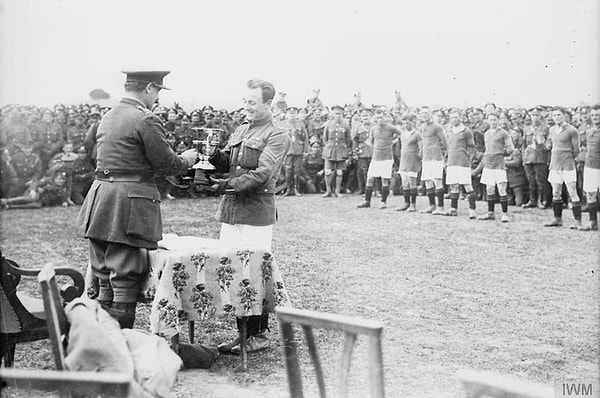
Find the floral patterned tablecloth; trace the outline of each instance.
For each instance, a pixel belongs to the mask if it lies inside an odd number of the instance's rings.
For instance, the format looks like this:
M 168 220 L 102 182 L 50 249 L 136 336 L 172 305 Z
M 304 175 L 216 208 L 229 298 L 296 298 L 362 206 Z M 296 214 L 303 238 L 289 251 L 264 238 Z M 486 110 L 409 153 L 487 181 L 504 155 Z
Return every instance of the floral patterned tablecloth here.
M 224 245 L 215 240 L 205 240 L 208 244 L 190 248 L 171 250 L 161 249 L 150 251 L 150 273 L 142 292 L 148 297 L 154 297 L 150 317 L 151 331 L 168 338 L 180 333 L 182 322 L 187 320 L 200 321 L 219 315 L 244 316 L 259 315 L 265 311 L 273 312 L 276 305 L 287 306 L 291 305 L 280 271 L 271 253 L 260 249 L 235 249 Z

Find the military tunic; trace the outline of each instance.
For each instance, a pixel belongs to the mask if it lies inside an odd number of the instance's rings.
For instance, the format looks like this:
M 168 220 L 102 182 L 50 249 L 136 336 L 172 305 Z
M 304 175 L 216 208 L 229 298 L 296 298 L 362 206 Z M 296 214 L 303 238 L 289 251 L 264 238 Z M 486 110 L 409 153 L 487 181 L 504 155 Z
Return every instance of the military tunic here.
M 350 132 L 350 128 L 347 122 L 344 121 L 338 122 L 332 120 L 325 124 L 323 136 L 324 145 L 323 152 L 323 159 L 335 162 L 345 161 L 349 156 L 352 143 Z
M 100 175 L 93 183 L 80 211 L 77 222 L 80 232 L 87 238 L 144 248 L 153 249 L 157 247 L 157 241 L 162 239 L 162 222 L 160 210 L 160 194 L 154 182 L 154 174 L 174 175 L 188 172 L 188 166 L 185 160 L 175 154 L 166 140 L 165 131 L 161 120 L 144 107 L 141 102 L 130 98 L 124 98 L 104 116 L 98 128 L 97 137 L 97 170 Z
M 233 133 L 224 149 L 216 151 L 208 160 L 216 167 L 217 171 L 224 173 L 229 172 L 229 178 L 226 182 L 226 190 L 220 202 L 216 217 L 219 222 L 233 225 L 240 224 L 255 226 L 265 226 L 274 224 L 276 220 L 275 193 L 275 188 L 278 176 L 290 144 L 289 134 L 274 126 L 271 116 L 243 124 Z

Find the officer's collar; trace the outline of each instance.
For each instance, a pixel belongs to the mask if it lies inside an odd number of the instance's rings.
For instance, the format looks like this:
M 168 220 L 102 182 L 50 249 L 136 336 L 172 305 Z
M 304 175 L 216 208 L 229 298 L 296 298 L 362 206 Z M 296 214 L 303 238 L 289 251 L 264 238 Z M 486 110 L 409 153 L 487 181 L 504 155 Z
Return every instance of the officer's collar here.
M 138 99 L 132 97 L 126 96 L 122 98 L 121 102 L 124 102 L 129 104 L 139 106 L 140 104 L 143 108 L 147 108 L 145 104 Z
M 272 121 L 272 115 L 270 114 L 268 114 L 263 117 L 258 119 L 254 119 L 250 121 L 250 125 L 253 126 L 259 126 L 264 125 Z

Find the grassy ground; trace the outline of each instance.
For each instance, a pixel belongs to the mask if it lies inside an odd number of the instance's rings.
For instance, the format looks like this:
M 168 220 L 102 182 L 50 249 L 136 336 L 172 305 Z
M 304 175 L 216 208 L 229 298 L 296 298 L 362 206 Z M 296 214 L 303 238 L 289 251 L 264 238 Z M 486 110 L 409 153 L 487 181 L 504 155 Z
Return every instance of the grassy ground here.
M 293 303 L 297 307 L 377 319 L 385 323 L 383 347 L 387 396 L 393 397 L 453 397 L 462 394 L 454 373 L 463 368 L 493 370 L 544 383 L 597 377 L 599 373 L 599 297 L 598 280 L 600 249 L 599 234 L 573 231 L 565 227 L 554 229 L 542 228 L 541 224 L 551 216 L 551 211 L 510 209 L 511 223 L 467 220 L 464 200 L 460 204 L 459 217 L 449 218 L 376 209 L 355 209 L 361 199 L 357 196 L 323 200 L 319 195 L 278 199 L 279 220 L 274 233 L 274 254 L 283 273 Z M 0 213 L 2 224 L 2 252 L 28 268 L 50 261 L 82 269 L 86 263 L 86 242 L 76 236 L 73 224 L 78 208 L 54 208 L 35 210 L 13 210 Z M 287 386 L 276 323 L 272 322 L 273 345 L 266 352 L 250 355 L 250 371 L 240 372 L 238 357 L 222 356 L 208 372 L 184 371 L 175 389 L 176 397 L 191 397 L 210 389 L 210 380 L 237 385 L 268 396 L 279 396 Z M 216 199 L 194 199 L 163 203 L 164 232 L 217 238 L 219 227 L 213 217 L 217 204 Z M 50 368 L 53 363 L 45 341 L 17 347 L 16 367 Z M 342 335 L 318 331 L 316 335 L 330 383 L 341 351 Z M 203 344 L 214 345 L 235 335 L 235 325 L 217 319 L 197 326 L 197 337 Z M 367 386 L 365 344 L 358 344 L 351 373 L 352 387 L 356 396 L 364 396 Z M 301 350 L 305 385 L 314 392 L 315 384 L 306 350 Z M 148 306 L 140 306 L 137 327 L 147 328 Z M 399 205 L 402 198 L 391 197 L 390 205 Z M 419 197 L 418 207 L 426 207 L 426 198 Z M 565 225 L 571 220 L 570 211 L 565 211 Z M 478 202 L 480 213 L 486 210 L 486 203 Z M 25 286 L 35 294 L 34 283 Z

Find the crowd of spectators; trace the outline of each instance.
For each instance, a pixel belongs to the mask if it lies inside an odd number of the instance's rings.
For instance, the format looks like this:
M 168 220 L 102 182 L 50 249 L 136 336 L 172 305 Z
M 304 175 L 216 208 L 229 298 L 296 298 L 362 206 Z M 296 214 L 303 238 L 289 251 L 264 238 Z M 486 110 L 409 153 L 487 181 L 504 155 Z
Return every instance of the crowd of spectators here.
M 93 104 L 65 105 L 59 104 L 51 108 L 12 105 L 4 106 L 0 114 L 0 192 L 3 207 L 32 207 L 81 204 L 94 178 L 95 172 L 95 135 L 99 121 L 109 108 Z M 402 122 L 407 120 L 419 129 L 418 108 L 409 107 L 397 91 L 395 103 L 390 106 L 362 104 L 360 93 L 355 94 L 353 102 L 341 107 L 328 107 L 319 99 L 319 91 L 315 90 L 313 96 L 300 106 L 288 106 L 283 92 L 273 103 L 273 123 L 289 132 L 293 143 L 281 175 L 279 193 L 283 195 L 300 195 L 306 193 L 319 193 L 326 190 L 323 153 L 324 133 L 328 122 L 334 118 L 334 108 L 341 109 L 344 123 L 349 126 L 351 133 L 347 140 L 348 155 L 345 160 L 345 169 L 338 180 L 333 180 L 337 194 L 364 194 L 367 168 L 370 160 L 365 134 L 374 117 L 383 117 L 386 122 L 402 129 Z M 506 160 L 510 203 L 517 206 L 546 208 L 552 204 L 552 193 L 547 181 L 549 153 L 540 159 L 527 159 L 526 153 L 533 131 L 548 134 L 548 129 L 554 122 L 550 116 L 552 107 L 538 106 L 528 109 L 518 107 L 500 108 L 492 102 L 480 108 L 472 107 L 460 110 L 463 122 L 474 134 L 475 150 L 471 167 L 476 170 L 485 149 L 483 137 L 489 126 L 485 120 L 487 114 L 493 112 L 499 115 L 501 128 L 509 132 L 516 149 Z M 179 153 L 206 139 L 206 133 L 216 134 L 221 146 L 225 145 L 229 136 L 244 120 L 244 109 L 216 109 L 209 105 L 188 112 L 176 104 L 170 108 L 158 104 L 151 110 L 164 121 L 167 142 Z M 567 122 L 579 130 L 582 149 L 577 160 L 578 177 L 583 169 L 585 155 L 585 131 L 592 127 L 589 106 L 580 106 L 566 109 Z M 191 194 L 181 180 L 165 179 L 157 176 L 162 196 L 169 199 Z M 445 128 L 449 125 L 449 109 L 441 107 L 433 110 L 434 122 Z M 476 171 L 473 175 L 473 184 L 478 200 L 486 200 L 486 189 L 479 184 L 479 177 Z M 402 195 L 402 186 L 398 173 L 394 172 L 390 189 L 394 195 Z M 400 147 L 394 146 L 394 171 L 398 171 L 400 160 Z M 189 181 L 194 181 L 194 171 L 190 170 Z M 420 193 L 424 195 L 424 189 L 417 179 Z M 578 190 L 582 186 L 579 177 Z

